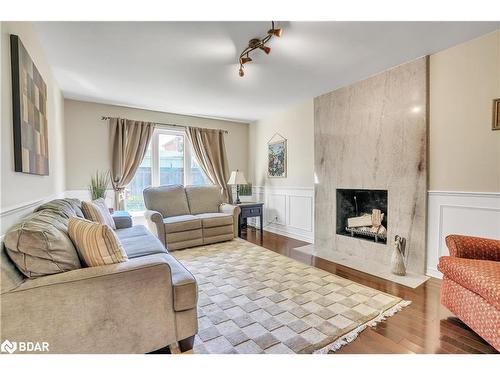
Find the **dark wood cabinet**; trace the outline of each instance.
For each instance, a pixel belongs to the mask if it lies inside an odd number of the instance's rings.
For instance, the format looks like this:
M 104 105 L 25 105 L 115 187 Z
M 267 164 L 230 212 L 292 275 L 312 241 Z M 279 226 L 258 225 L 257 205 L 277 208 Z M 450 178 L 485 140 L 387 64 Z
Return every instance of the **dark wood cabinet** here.
M 237 205 L 242 209 L 239 216 L 238 235 L 241 238 L 241 231 L 242 227 L 247 225 L 247 219 L 251 217 L 259 217 L 260 228 L 261 234 L 263 230 L 263 203 L 255 202 L 243 202 Z

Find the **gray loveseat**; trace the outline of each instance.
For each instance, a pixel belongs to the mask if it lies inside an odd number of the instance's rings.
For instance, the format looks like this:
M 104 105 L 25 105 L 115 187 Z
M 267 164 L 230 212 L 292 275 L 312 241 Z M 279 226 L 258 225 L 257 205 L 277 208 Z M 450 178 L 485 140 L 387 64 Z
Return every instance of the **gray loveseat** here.
M 148 353 L 178 342 L 182 351 L 190 349 L 197 330 L 197 286 L 193 275 L 168 253 L 162 243 L 143 226 L 117 228 L 116 232 L 130 260 L 122 263 L 88 268 L 81 267 L 77 254 L 70 260 L 74 249 L 65 229 L 69 216 L 81 216 L 78 207 L 67 204 L 68 200 L 56 200 L 60 202 L 50 202 L 7 232 L 1 248 L 1 325 L 0 340 L 40 342 L 48 342 L 50 353 Z M 29 277 L 20 272 L 13 259 L 20 260 L 31 270 Z M 49 252 L 38 251 L 37 246 L 52 247 Z M 35 270 L 54 274 L 36 277 Z M 46 239 L 45 244 L 39 242 L 41 237 Z
M 145 216 L 149 227 L 169 250 L 175 250 L 230 240 L 237 236 L 238 230 L 238 219 L 241 208 L 223 202 L 220 188 L 216 186 L 195 186 L 169 185 L 168 186 L 152 187 L 146 188 L 143 193 L 146 209 Z

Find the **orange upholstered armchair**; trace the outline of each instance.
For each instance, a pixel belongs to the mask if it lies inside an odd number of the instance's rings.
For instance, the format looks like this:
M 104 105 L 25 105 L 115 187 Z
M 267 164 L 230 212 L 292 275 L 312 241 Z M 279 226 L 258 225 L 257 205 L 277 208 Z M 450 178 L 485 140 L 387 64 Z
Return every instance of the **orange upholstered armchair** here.
M 500 240 L 487 239 L 483 238 L 457 235 L 448 235 L 446 241 L 451 256 L 442 256 L 439 261 L 438 268 L 443 274 L 443 282 L 441 288 L 441 303 L 445 306 L 466 324 L 498 350 L 500 350 Z

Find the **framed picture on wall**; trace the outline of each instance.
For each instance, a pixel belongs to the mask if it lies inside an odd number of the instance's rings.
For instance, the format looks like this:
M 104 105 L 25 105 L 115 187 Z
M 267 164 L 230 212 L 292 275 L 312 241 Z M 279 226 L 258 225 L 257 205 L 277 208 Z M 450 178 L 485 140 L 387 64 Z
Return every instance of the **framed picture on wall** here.
M 20 39 L 17 35 L 10 35 L 11 51 L 13 116 L 14 150 L 14 163 L 15 171 L 32 174 L 43 175 L 49 175 L 48 131 L 47 108 L 47 86 L 41 75 Z
M 287 140 L 283 138 L 277 141 L 273 141 L 274 135 L 268 143 L 268 177 L 273 178 L 286 178 L 287 174 Z
M 493 100 L 493 115 L 492 130 L 500 130 L 500 98 Z

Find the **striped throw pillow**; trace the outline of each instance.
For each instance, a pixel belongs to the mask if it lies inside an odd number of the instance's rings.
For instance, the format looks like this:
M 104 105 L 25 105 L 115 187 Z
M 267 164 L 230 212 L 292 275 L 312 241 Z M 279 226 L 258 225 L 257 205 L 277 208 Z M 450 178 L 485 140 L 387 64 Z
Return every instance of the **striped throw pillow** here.
M 91 202 L 82 202 L 81 207 L 84 215 L 86 219 L 92 221 L 110 226 L 112 229 L 116 229 L 115 223 L 103 198 L 99 198 Z
M 117 263 L 127 261 L 128 257 L 121 244 L 115 232 L 107 225 L 93 222 L 88 220 L 75 217 L 70 217 L 68 227 L 68 233 L 82 259 L 83 259 L 87 266 L 91 267 Z

